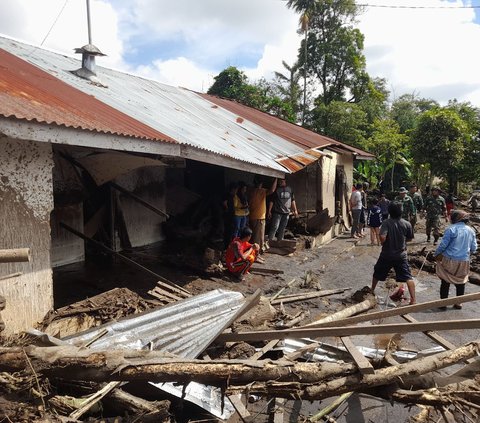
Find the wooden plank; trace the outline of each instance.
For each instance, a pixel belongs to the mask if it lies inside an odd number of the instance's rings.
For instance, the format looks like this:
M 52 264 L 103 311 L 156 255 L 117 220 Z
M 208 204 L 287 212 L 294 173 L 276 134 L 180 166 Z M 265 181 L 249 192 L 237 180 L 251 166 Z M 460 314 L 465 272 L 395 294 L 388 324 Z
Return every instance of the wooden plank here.
M 155 207 L 141 198 L 122 187 L 113 182 L 109 182 L 110 186 L 117 190 L 123 194 L 138 202 L 140 204 L 157 214 L 168 219 L 169 215 L 165 212 Z
M 278 339 L 274 339 L 269 342 L 262 348 L 258 351 L 254 353 L 250 359 L 253 360 L 257 360 L 267 352 L 269 351 L 277 345 L 280 340 Z
M 302 338 L 335 337 L 362 335 L 387 334 L 418 332 L 422 332 L 432 330 L 455 330 L 480 329 L 480 319 L 465 319 L 463 320 L 439 321 L 432 321 L 416 323 L 388 324 L 382 324 L 367 326 L 338 327 L 307 328 L 283 330 L 256 331 L 237 333 L 224 333 L 217 338 L 217 342 L 256 341 L 265 341 L 273 339 L 282 339 L 291 338 L 295 339 Z
M 461 296 L 441 300 L 437 300 L 400 307 L 393 309 L 365 314 L 331 322 L 321 323 L 317 325 L 313 325 L 310 327 L 321 327 L 344 326 L 355 324 L 362 322 L 370 321 L 389 317 L 402 315 L 450 305 L 463 303 L 478 300 L 480 299 L 480 292 L 469 294 Z
M 163 279 L 165 278 L 162 278 L 162 280 L 157 281 L 157 286 L 158 286 L 168 291 L 172 291 L 177 293 L 183 296 L 184 297 L 190 297 L 191 293 L 185 289 L 180 286 L 175 284 L 173 285 L 168 285 L 170 284 L 164 282 Z
M 285 303 L 283 304 L 299 301 L 328 296 L 342 293 L 351 288 L 345 288 L 343 289 L 331 290 L 327 290 L 307 293 L 305 294 L 295 294 L 287 296 L 278 297 L 274 300 L 269 302 L 274 306 L 281 303 Z
M 369 360 L 358 350 L 349 337 L 341 337 L 341 341 L 355 362 L 359 370 L 363 374 L 374 374 L 375 371 Z
M 251 273 L 268 274 L 276 275 L 283 274 L 284 274 L 284 271 L 276 269 L 272 269 L 261 267 L 254 267 L 254 266 L 249 269 L 250 274 Z
M 448 350 L 453 350 L 457 348 L 457 346 L 452 343 L 433 331 L 425 331 L 423 333 L 436 343 L 441 346 Z M 418 323 L 418 320 L 409 315 L 402 315 L 401 317 L 407 321 L 411 323 Z M 470 359 L 466 362 L 471 363 L 475 361 L 475 359 Z

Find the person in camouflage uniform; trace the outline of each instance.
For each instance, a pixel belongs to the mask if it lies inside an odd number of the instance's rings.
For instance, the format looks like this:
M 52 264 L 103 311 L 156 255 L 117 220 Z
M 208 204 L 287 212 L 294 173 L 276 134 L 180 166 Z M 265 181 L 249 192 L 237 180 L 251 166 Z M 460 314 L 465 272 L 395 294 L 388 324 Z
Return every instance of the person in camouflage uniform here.
M 411 198 L 412 198 L 415 209 L 415 213 L 412 216 L 410 220 L 413 229 L 415 229 L 415 226 L 417 222 L 417 217 L 418 213 L 421 213 L 424 207 L 424 204 L 423 199 L 421 195 L 418 191 L 417 185 L 415 184 L 411 184 L 409 188 L 409 193 Z
M 416 214 L 416 210 L 412 198 L 408 195 L 408 191 L 405 187 L 401 187 L 398 192 L 400 194 L 394 200 L 402 204 L 402 218 L 410 222 L 412 217 Z
M 427 242 L 430 242 L 430 238 L 433 229 L 434 244 L 435 246 L 440 236 L 440 217 L 444 216 L 447 221 L 446 203 L 444 198 L 440 194 L 440 189 L 437 187 L 433 187 L 431 191 L 431 195 L 426 198 L 424 207 L 426 212 L 426 228 Z

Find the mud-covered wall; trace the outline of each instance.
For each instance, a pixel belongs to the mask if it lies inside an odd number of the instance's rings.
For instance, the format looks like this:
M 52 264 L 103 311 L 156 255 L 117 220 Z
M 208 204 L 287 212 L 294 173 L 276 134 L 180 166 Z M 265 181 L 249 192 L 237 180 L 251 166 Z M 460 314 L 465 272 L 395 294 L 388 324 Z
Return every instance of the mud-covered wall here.
M 165 218 L 153 212 L 129 197 L 119 193 L 118 196 L 118 203 L 124 218 L 130 242 L 133 247 L 137 247 L 152 244 L 165 239 L 162 227 Z M 116 183 L 144 200 L 155 207 L 160 210 L 165 211 L 166 207 L 166 196 L 165 169 L 161 167 L 147 167 L 138 169 L 120 177 L 115 180 Z
M 6 298 L 7 304 L 6 308 L 2 313 L 2 317 L 6 324 L 6 334 L 29 328 L 42 318 L 53 305 L 53 297 L 52 274 L 50 262 L 50 214 L 53 208 L 52 175 L 53 162 L 51 144 L 9 139 L 0 137 L 0 225 L 1 231 L 0 248 L 13 248 L 28 247 L 31 251 L 31 262 L 23 263 L 0 264 L 0 277 L 22 271 L 21 276 L 0 281 L 0 294 Z

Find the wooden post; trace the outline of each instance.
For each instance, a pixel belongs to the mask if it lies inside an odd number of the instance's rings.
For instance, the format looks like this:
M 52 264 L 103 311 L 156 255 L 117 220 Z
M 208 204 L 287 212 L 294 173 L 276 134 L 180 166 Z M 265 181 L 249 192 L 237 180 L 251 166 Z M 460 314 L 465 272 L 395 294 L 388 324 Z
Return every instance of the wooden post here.
M 30 253 L 30 248 L 19 248 L 17 249 L 4 249 L 0 250 L 0 263 L 26 262 L 29 262 L 31 258 Z

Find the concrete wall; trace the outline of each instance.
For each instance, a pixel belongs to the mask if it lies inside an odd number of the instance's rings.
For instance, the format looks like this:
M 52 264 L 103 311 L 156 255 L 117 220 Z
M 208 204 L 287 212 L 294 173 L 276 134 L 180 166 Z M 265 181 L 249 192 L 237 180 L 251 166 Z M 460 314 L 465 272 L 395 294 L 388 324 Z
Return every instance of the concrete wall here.
M 162 224 L 165 220 L 165 218 L 153 212 L 134 200 L 122 194 L 118 194 L 119 205 L 123 213 L 129 237 L 132 247 L 137 247 L 151 244 L 166 239 L 162 230 Z M 116 179 L 115 182 L 157 208 L 164 211 L 166 208 L 166 196 L 165 169 L 161 167 L 144 167 L 131 172 Z
M 2 313 L 2 317 L 6 324 L 6 334 L 27 329 L 43 318 L 46 313 L 53 305 L 53 295 L 52 274 L 50 262 L 50 214 L 53 208 L 52 174 L 53 162 L 51 144 L 39 143 L 1 138 L 0 143 L 0 225 L 1 231 L 0 248 L 14 248 L 27 247 L 31 249 L 32 261 L 27 263 L 0 264 L 0 277 L 17 272 L 22 272 L 21 276 L 0 281 L 0 292 L 7 300 L 7 307 Z

